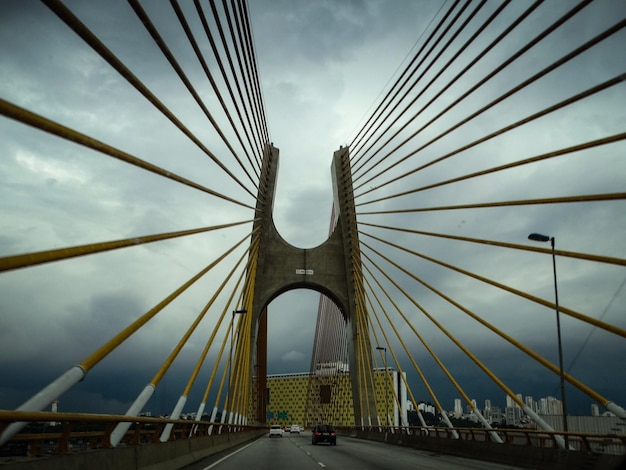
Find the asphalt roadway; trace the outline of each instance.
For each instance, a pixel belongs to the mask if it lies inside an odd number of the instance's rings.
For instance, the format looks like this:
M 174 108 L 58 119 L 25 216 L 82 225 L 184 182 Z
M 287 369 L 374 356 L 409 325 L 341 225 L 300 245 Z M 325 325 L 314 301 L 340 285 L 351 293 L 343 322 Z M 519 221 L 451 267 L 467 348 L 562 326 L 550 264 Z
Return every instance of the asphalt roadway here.
M 266 436 L 247 444 L 220 454 L 212 456 L 185 468 L 187 470 L 316 470 L 324 469 L 337 470 L 410 470 L 414 469 L 427 470 L 510 470 L 523 468 L 439 454 L 386 444 L 337 436 L 337 446 L 326 444 L 312 445 L 310 430 L 299 434 L 285 433 L 282 438 Z

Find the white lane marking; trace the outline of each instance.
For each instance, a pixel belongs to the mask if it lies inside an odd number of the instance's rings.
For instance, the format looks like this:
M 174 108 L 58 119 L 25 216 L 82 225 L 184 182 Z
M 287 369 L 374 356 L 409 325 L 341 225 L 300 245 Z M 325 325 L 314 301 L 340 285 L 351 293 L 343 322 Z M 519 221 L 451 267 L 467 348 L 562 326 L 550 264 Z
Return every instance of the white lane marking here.
M 326 466 L 321 462 L 317 462 L 319 466 L 323 467 L 321 468 L 326 468 Z
M 209 470 L 213 468 L 225 460 L 231 457 L 237 453 L 241 451 L 254 444 L 257 441 L 252 442 L 224 457 L 210 465 L 202 469 L 203 470 Z

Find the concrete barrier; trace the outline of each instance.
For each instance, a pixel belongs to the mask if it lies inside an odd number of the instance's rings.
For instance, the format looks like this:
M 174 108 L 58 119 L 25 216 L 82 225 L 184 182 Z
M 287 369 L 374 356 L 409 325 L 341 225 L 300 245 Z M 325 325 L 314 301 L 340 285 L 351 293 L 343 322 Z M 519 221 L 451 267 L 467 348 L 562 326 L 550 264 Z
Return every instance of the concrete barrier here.
M 609 470 L 626 469 L 626 461 L 624 456 L 574 451 L 566 451 L 555 448 L 545 448 L 519 445 L 501 444 L 490 442 L 441 438 L 423 435 L 360 430 L 354 430 L 347 431 L 338 430 L 339 434 L 360 439 L 382 442 L 389 444 L 411 447 L 416 449 L 467 458 L 542 470 Z
M 68 470 L 75 469 L 106 470 L 175 470 L 191 464 L 209 456 L 229 449 L 261 437 L 268 432 L 263 429 L 253 430 L 199 437 L 161 443 L 155 443 L 136 446 L 119 447 L 111 449 L 101 449 L 66 455 L 54 455 L 4 463 L 2 466 L 3 470 Z

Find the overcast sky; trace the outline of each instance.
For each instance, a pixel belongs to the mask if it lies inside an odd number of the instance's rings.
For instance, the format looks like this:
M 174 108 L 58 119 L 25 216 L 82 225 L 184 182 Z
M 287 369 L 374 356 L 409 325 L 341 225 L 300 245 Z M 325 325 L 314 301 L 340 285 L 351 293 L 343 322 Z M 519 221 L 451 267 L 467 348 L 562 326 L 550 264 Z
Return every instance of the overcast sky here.
M 274 218 L 281 235 L 295 247 L 316 247 L 326 239 L 332 201 L 330 166 L 333 151 L 348 144 L 452 2 L 403 0 L 324 1 L 253 0 L 249 9 L 271 142 L 281 150 Z M 248 226 L 4 273 L 0 277 L 0 409 L 13 409 L 96 349 L 247 234 Z M 251 219 L 249 211 L 3 117 L 0 121 L 0 256 L 11 255 Z M 254 201 L 45 6 L 35 0 L 0 2 L 0 97 L 230 197 L 254 206 Z M 527 233 L 542 232 L 556 237 L 558 249 L 626 258 L 626 207 L 619 201 L 358 217 L 360 221 L 528 245 Z M 525 199 L 624 192 L 626 177 L 626 144 L 620 142 L 541 163 L 358 208 L 360 212 Z M 619 133 L 626 129 L 626 91 L 623 83 L 356 200 L 362 202 Z M 233 264 L 242 249 L 229 265 L 215 269 L 90 372 L 87 378 L 60 399 L 60 410 L 123 413 L 150 379 Z M 533 113 L 626 72 L 625 34 L 622 30 L 605 41 L 358 190 L 357 194 Z M 65 3 L 223 162 L 233 165 L 229 155 L 126 1 L 69 2 Z M 393 259 L 556 364 L 554 312 L 435 265 L 396 251 Z M 525 79 L 626 17 L 625 4 L 607 0 L 594 3 L 497 77 L 387 160 L 398 160 Z M 554 295 L 550 256 L 378 230 L 361 226 L 362 230 L 553 302 Z M 538 398 L 558 394 L 558 378 L 413 281 L 387 265 L 386 270 L 516 392 Z M 570 373 L 619 405 L 626 406 L 624 339 L 568 318 L 562 318 L 565 363 Z M 559 300 L 563 306 L 626 329 L 626 274 L 622 267 L 558 257 Z M 283 295 L 270 305 L 268 373 L 306 372 L 309 368 L 318 298 L 315 292 L 297 290 Z M 572 7 L 565 1 L 542 6 L 429 109 L 419 121 L 420 127 L 520 47 Z M 398 302 L 473 399 L 504 405 L 504 395 L 406 300 L 396 293 Z M 219 107 L 168 2 L 143 2 L 144 7 L 211 109 Z M 167 414 L 179 396 L 219 313 L 209 315 L 161 384 L 147 409 Z M 433 96 L 526 7 L 526 2 L 512 2 L 467 52 L 425 94 L 422 102 Z M 438 371 L 422 346 L 407 334 L 405 338 L 448 410 L 459 395 Z M 572 412 L 589 414 L 591 401 L 570 387 Z M 431 400 L 406 359 L 401 359 L 418 399 Z M 206 365 L 185 411 L 194 411 L 211 369 Z M 490 0 L 468 29 L 473 32 L 501 3 Z M 383 154 L 419 127 L 416 123 L 384 148 Z M 379 249 L 381 244 L 362 234 L 361 240 Z M 193 19 L 190 1 L 183 10 Z M 459 48 L 442 56 L 441 65 Z M 387 167 L 385 162 L 367 177 Z

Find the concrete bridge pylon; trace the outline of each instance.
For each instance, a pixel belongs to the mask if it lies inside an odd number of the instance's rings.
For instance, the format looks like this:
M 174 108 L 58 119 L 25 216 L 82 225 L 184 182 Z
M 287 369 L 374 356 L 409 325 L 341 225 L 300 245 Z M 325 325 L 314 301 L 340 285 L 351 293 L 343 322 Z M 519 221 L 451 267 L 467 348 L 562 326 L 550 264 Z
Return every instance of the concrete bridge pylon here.
M 315 248 L 303 249 L 292 246 L 279 235 L 273 220 L 273 208 L 279 164 L 279 150 L 272 145 L 267 145 L 264 151 L 253 232 L 252 245 L 258 243 L 256 262 L 248 274 L 253 278 L 251 343 L 250 361 L 250 377 L 258 377 L 256 396 L 256 421 L 260 423 L 266 422 L 265 378 L 267 374 L 267 306 L 273 299 L 290 290 L 303 288 L 318 291 L 333 301 L 342 314 L 346 324 L 349 366 L 354 410 L 356 423 L 366 423 L 370 417 L 375 417 L 374 396 L 371 382 L 358 375 L 365 367 L 370 371 L 372 362 L 369 332 L 366 321 L 359 321 L 359 307 L 357 297 L 357 286 L 362 275 L 349 155 L 349 149 L 345 146 L 334 152 L 331 168 L 334 198 L 333 213 L 334 230 L 325 242 Z

